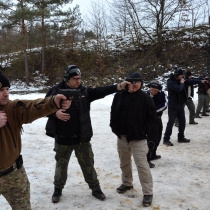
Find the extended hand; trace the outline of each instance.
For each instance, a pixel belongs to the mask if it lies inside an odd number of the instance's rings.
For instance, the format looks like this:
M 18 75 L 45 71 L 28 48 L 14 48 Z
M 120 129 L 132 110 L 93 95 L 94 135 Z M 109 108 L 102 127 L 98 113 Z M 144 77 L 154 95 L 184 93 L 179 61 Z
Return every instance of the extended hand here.
M 208 83 L 208 80 L 201 80 L 201 83 Z
M 60 94 L 57 94 L 54 99 L 54 101 L 56 105 L 58 108 L 67 109 L 69 108 L 71 104 L 71 100 L 67 100 L 67 99 L 64 95 Z M 62 107 L 60 107 L 60 104 L 62 104 Z

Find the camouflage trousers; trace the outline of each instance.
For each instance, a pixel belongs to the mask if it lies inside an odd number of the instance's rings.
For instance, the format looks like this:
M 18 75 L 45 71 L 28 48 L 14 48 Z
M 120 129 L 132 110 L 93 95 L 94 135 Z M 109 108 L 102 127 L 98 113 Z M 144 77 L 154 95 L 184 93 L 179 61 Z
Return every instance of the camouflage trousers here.
M 7 175 L 0 177 L 0 195 L 2 194 L 6 199 L 10 205 L 13 210 L 31 210 L 30 197 L 30 184 L 27 177 L 24 167 L 22 165 L 21 169 L 16 169 L 12 172 Z
M 81 168 L 86 182 L 89 186 L 89 188 L 93 190 L 97 190 L 100 189 L 99 182 L 97 178 L 97 174 L 94 167 L 94 157 L 91 145 L 89 142 L 76 145 L 61 145 L 55 142 L 55 147 L 54 151 L 56 152 L 55 158 L 56 162 L 56 167 L 55 171 L 54 182 L 55 188 L 62 189 L 63 189 L 67 179 L 68 166 L 71 155 L 73 151 L 74 150 L 79 164 Z

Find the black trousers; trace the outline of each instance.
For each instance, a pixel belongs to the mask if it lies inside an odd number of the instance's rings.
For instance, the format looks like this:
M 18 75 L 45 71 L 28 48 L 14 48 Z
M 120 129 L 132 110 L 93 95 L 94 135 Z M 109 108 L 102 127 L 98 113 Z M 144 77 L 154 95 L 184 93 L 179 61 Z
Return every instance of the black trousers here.
M 161 118 L 158 118 L 156 122 L 157 127 L 158 131 L 158 136 L 156 141 L 155 141 L 151 139 L 151 141 L 149 138 L 148 143 L 149 151 L 147 157 L 148 160 L 153 157 L 156 156 L 156 152 L 161 140 L 162 136 L 163 125 L 162 120 Z
M 178 133 L 178 139 L 180 139 L 184 138 L 184 134 L 186 123 L 185 116 L 184 105 L 183 107 L 175 108 L 168 108 L 168 121 L 164 135 L 163 140 L 164 141 L 169 141 L 172 133 L 173 124 L 174 124 L 176 118 L 177 118 L 179 122 Z

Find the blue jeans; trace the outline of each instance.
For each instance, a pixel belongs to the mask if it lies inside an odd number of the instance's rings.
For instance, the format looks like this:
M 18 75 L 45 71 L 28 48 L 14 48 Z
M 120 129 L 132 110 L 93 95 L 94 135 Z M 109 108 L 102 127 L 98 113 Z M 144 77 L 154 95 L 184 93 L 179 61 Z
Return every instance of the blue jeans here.
M 179 131 L 178 135 L 178 139 L 183 139 L 184 137 L 184 132 L 186 123 L 185 119 L 185 115 L 184 106 L 183 107 L 175 108 L 168 108 L 168 121 L 164 135 L 163 140 L 165 142 L 170 140 L 170 137 L 172 133 L 172 129 L 176 118 L 178 119 L 179 124 L 178 131 Z

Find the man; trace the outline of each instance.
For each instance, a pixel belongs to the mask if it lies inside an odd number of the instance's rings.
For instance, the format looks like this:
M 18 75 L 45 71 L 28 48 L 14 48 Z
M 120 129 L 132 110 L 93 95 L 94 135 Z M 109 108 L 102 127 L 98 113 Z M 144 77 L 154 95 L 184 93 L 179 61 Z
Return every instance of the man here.
M 183 76 L 184 72 L 181 68 L 175 68 L 173 73 L 171 73 L 170 77 L 167 81 L 168 95 L 168 121 L 164 135 L 163 140 L 163 144 L 167 145 L 168 146 L 173 146 L 173 144 L 170 140 L 170 137 L 172 133 L 172 128 L 176 118 L 177 118 L 179 123 L 178 130 L 179 130 L 178 137 L 178 143 L 189 143 L 190 139 L 185 138 L 184 134 L 185 128 L 185 116 L 184 107 L 187 101 L 187 96 L 186 87 L 193 84 L 197 84 L 203 82 L 205 82 L 205 80 L 198 80 L 200 81 L 194 80 L 184 80 Z
M 163 127 L 162 120 L 161 118 L 164 110 L 167 108 L 168 101 L 167 97 L 167 93 L 164 91 L 162 91 L 162 85 L 156 80 L 152 80 L 148 85 L 149 89 L 150 88 L 147 92 L 147 94 L 151 96 L 155 105 L 157 115 L 157 119 L 156 123 L 158 127 L 158 135 L 157 142 L 153 142 L 155 141 L 152 139 L 148 139 L 149 145 L 153 146 L 151 147 L 147 156 L 150 166 L 151 169 L 152 164 L 150 161 L 158 159 L 162 158 L 161 157 L 161 156 L 156 154 L 157 148 L 158 147 L 161 140 Z
M 115 94 L 111 108 L 110 126 L 112 130 L 118 137 L 117 146 L 120 162 L 120 166 L 122 173 L 122 182 L 121 186 L 117 188 L 117 193 L 123 193 L 133 188 L 133 184 L 132 167 L 131 156 L 133 155 L 138 172 L 140 182 L 142 186 L 143 195 L 143 206 L 150 206 L 152 202 L 153 194 L 153 182 L 151 172 L 147 160 L 148 147 L 147 144 L 147 137 L 155 140 L 157 134 L 157 130 L 155 130 L 156 116 L 156 112 L 154 104 L 150 96 L 141 90 L 143 83 L 142 76 L 137 72 L 132 72 L 126 80 L 131 82 L 126 90 L 119 92 Z
M 198 103 L 196 111 L 195 118 L 202 118 L 199 115 L 199 114 L 202 108 L 202 116 L 209 116 L 206 112 L 206 111 L 208 108 L 208 103 L 207 92 L 209 88 L 209 82 L 204 82 L 206 83 L 199 84 L 198 89 Z M 208 78 L 209 74 L 208 71 L 204 71 L 202 74 L 202 76 L 200 78 L 205 80 L 206 81 L 205 79 Z
M 30 123 L 35 120 L 42 117 L 50 114 L 56 111 L 60 105 L 60 101 L 63 100 L 62 108 L 67 109 L 70 105 L 70 101 L 65 99 L 67 98 L 62 95 L 58 95 L 54 97 L 49 97 L 44 99 L 30 100 L 19 100 L 9 101 L 9 93 L 10 83 L 8 79 L 2 74 L 0 74 L 0 146 L 0 195 L 2 194 L 6 199 L 10 205 L 13 210 L 25 209 L 29 210 L 31 209 L 30 198 L 30 184 L 27 177 L 23 164 L 23 160 L 21 155 L 21 137 L 20 135 L 23 124 Z
M 121 84 L 95 88 L 87 88 L 81 84 L 81 72 L 76 65 L 71 65 L 67 67 L 62 82 L 50 89 L 46 96 L 57 94 L 59 89 L 76 89 L 81 91 L 81 100 L 77 101 L 73 100 L 69 109 L 67 110 L 61 109 L 49 116 L 46 126 L 46 134 L 55 138 L 55 146 L 54 150 L 56 153 L 55 157 L 56 163 L 54 182 L 54 192 L 52 196 L 52 202 L 55 203 L 59 202 L 62 194 L 62 189 L 64 188 L 67 178 L 68 165 L 71 155 L 74 150 L 79 163 L 86 181 L 92 191 L 93 196 L 100 200 L 105 200 L 105 196 L 101 189 L 94 166 L 94 157 L 90 142 L 91 138 L 93 134 L 92 129 L 90 115 L 90 103 L 95 100 L 105 97 L 107 95 L 114 93 L 118 90 L 122 90 L 129 82 L 122 82 Z
M 189 124 L 197 125 L 199 123 L 195 121 L 195 107 L 194 103 L 192 99 L 194 96 L 194 88 L 193 84 L 189 85 L 186 84 L 186 81 L 185 84 L 185 88 L 187 95 L 187 100 L 186 105 L 189 111 Z M 185 74 L 185 78 L 187 82 L 187 80 L 191 80 L 193 79 L 194 82 L 198 82 L 195 84 L 200 84 L 202 82 L 201 79 L 198 79 L 192 78 L 192 74 L 190 71 L 187 71 Z M 178 120 L 176 117 L 175 124 L 178 128 L 179 125 Z M 206 82 L 207 82 L 207 80 L 203 81 Z

